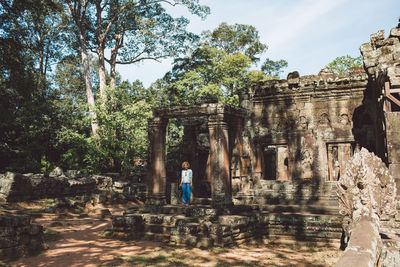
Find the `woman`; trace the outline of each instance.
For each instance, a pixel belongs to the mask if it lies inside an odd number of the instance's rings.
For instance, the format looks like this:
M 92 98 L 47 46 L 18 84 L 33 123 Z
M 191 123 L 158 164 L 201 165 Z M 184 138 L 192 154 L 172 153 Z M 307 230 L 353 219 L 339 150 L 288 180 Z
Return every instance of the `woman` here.
M 182 168 L 181 179 L 180 185 L 182 189 L 182 196 L 184 204 L 187 206 L 190 204 L 191 191 L 192 181 L 192 170 L 188 168 L 190 168 L 190 164 L 186 161 L 185 160 L 182 164 Z

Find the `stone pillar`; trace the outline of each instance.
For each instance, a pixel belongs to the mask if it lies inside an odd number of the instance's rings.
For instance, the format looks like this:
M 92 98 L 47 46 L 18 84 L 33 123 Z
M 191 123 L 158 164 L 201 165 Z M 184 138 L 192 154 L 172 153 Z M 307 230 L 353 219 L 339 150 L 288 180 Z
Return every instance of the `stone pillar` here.
M 209 126 L 210 146 L 210 154 L 211 176 L 211 187 L 212 203 L 214 207 L 228 207 L 232 205 L 232 190 L 230 173 L 229 144 L 228 128 L 227 124 L 224 120 L 224 116 L 221 114 L 209 116 L 208 128 Z
M 256 144 L 256 156 L 255 169 L 253 173 L 253 186 L 260 188 L 261 186 L 261 180 L 263 179 L 264 173 L 264 153 L 263 146 L 260 144 Z
M 388 155 L 387 155 L 389 167 L 390 172 L 396 182 L 397 188 L 397 194 L 400 195 L 400 112 L 385 112 L 386 126 L 387 150 Z
M 147 179 L 148 191 L 147 204 L 166 204 L 166 180 L 165 157 L 166 133 L 167 120 L 162 118 L 155 118 L 149 121 L 148 126 L 149 144 L 148 167 L 149 169 Z

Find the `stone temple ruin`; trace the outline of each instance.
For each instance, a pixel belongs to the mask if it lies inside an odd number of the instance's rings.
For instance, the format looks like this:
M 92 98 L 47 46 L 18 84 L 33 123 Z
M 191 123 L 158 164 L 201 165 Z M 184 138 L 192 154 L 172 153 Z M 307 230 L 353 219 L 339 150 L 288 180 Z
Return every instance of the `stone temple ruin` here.
M 339 214 L 336 189 L 338 181 L 346 173 L 346 165 L 357 151 L 364 148 L 377 155 L 388 167 L 398 189 L 400 185 L 400 96 L 400 26 L 391 30 L 389 37 L 385 38 L 383 30 L 371 36 L 371 42 L 360 47 L 364 60 L 364 68 L 352 68 L 349 74 L 336 75 L 329 69 L 322 69 L 318 75 L 301 76 L 296 72 L 289 74 L 286 80 L 273 80 L 262 82 L 244 90 L 241 94 L 239 107 L 207 102 L 191 106 L 164 108 L 155 111 L 154 119 L 149 122 L 149 168 L 147 178 L 148 193 L 147 204 L 142 208 L 127 210 L 123 216 L 114 218 L 114 231 L 142 236 L 157 240 L 201 246 L 218 245 L 246 242 L 255 238 L 275 238 L 284 236 L 300 240 L 323 240 L 328 242 L 341 239 L 343 218 Z M 182 119 L 184 126 L 183 144 L 178 154 L 177 163 L 187 160 L 191 163 L 194 174 L 193 205 L 187 208 L 177 205 L 177 186 L 180 168 L 178 164 L 171 166 L 166 150 L 167 122 L 172 118 Z M 398 217 L 391 216 L 379 219 L 398 224 Z
M 349 74 L 336 75 L 329 69 L 322 69 L 318 75 L 301 76 L 296 72 L 290 73 L 286 80 L 272 80 L 261 82 L 243 90 L 239 96 L 240 105 L 236 107 L 203 99 L 193 106 L 177 106 L 157 109 L 149 122 L 149 148 L 145 181 L 147 189 L 145 205 L 125 210 L 124 215 L 113 217 L 113 232 L 118 235 L 203 247 L 220 246 L 265 240 L 286 239 L 349 244 L 344 257 L 337 266 L 358 266 L 356 254 L 376 265 L 377 261 L 388 264 L 400 262 L 400 217 L 396 214 L 400 183 L 400 25 L 392 29 L 387 39 L 382 31 L 371 35 L 371 42 L 360 46 L 365 68 L 352 68 Z M 0 182 L 8 185 L 0 190 L 0 197 L 9 200 L 26 195 L 26 187 L 35 192 L 29 199 L 56 195 L 97 194 L 99 188 L 116 186 L 114 179 L 101 176 L 79 177 L 29 175 L 8 174 L 1 176 Z M 194 176 L 192 205 L 185 207 L 179 203 L 178 187 L 181 161 L 190 161 Z M 167 153 L 167 127 L 169 119 L 180 119 L 185 127 L 182 144 L 175 154 Z M 363 252 L 354 237 L 367 231 L 369 239 Z M 121 184 L 120 190 L 130 195 L 138 185 L 129 185 L 126 191 Z M 10 217 L 0 217 L 0 220 L 15 220 Z M 29 224 L 26 219 L 21 217 L 23 222 Z

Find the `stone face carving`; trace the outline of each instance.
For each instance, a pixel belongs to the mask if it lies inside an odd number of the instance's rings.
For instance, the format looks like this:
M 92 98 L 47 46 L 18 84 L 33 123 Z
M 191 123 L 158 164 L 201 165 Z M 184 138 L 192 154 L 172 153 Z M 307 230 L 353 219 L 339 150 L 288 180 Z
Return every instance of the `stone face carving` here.
M 297 122 L 298 128 L 300 130 L 306 130 L 308 127 L 308 122 L 306 117 L 304 116 L 300 116 Z
M 363 216 L 368 216 L 375 220 L 379 223 L 380 218 L 386 216 L 392 216 L 396 214 L 396 187 L 395 182 L 388 169 L 380 158 L 369 152 L 363 147 L 358 153 L 357 151 L 347 165 L 345 173 L 340 178 L 337 185 L 337 192 L 339 199 L 340 214 L 349 217 L 352 222 L 356 221 Z
M 305 179 L 310 179 L 313 177 L 312 166 L 313 158 L 309 150 L 307 149 L 303 149 L 301 152 L 301 159 L 300 163 L 301 169 L 300 174 L 300 178 Z
M 350 120 L 348 115 L 346 114 L 342 114 L 341 116 L 340 114 L 339 120 L 340 124 L 344 126 L 348 125 L 350 124 Z
M 325 113 L 323 113 L 320 117 L 318 123 L 321 125 L 325 125 L 329 126 L 330 124 L 329 116 Z

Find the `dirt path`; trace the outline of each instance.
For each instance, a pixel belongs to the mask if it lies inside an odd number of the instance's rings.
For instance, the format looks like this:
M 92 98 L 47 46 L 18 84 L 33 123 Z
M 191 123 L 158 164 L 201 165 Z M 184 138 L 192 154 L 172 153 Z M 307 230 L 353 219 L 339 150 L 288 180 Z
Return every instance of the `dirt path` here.
M 59 267 L 70 266 L 203 266 L 308 266 L 329 266 L 334 264 L 341 253 L 338 249 L 310 246 L 299 246 L 292 244 L 268 244 L 261 247 L 216 248 L 207 250 L 194 248 L 173 247 L 162 243 L 145 241 L 122 241 L 104 237 L 104 231 L 111 228 L 111 218 L 102 219 L 99 214 L 92 214 L 85 216 L 67 213 L 57 215 L 45 214 L 41 218 L 37 218 L 33 221 L 46 227 L 46 236 L 50 236 L 50 240 L 46 242 L 50 248 L 37 256 L 21 259 L 10 264 L 14 266 L 55 266 Z M 122 214 L 123 207 L 114 206 L 109 209 L 113 215 Z

